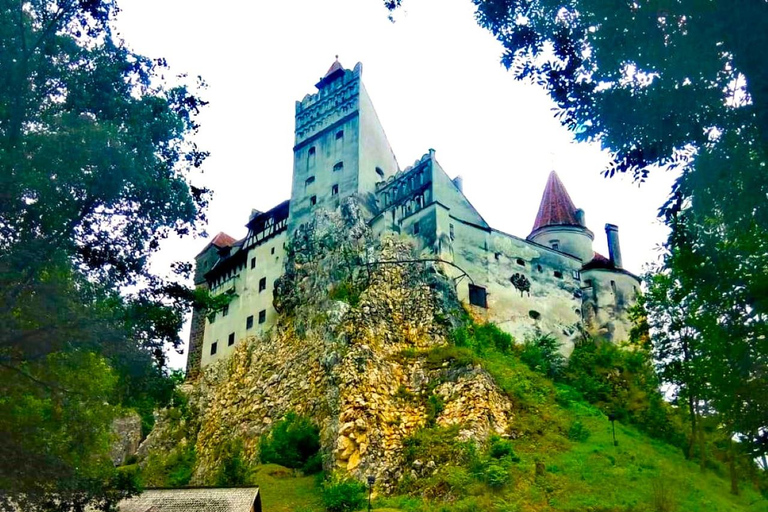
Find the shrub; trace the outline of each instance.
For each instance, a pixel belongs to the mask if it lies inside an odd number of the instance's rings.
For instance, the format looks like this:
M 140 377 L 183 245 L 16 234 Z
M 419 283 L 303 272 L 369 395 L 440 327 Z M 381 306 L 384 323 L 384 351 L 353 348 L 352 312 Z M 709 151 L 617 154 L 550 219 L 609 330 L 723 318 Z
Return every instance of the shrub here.
M 426 365 L 428 369 L 442 369 L 443 363 L 447 362 L 449 367 L 454 368 L 459 368 L 477 364 L 477 358 L 469 348 L 449 346 L 441 346 L 433 349 L 428 352 L 426 359 Z
M 426 405 L 427 426 L 431 427 L 435 425 L 437 419 L 444 409 L 445 406 L 444 401 L 441 396 L 436 394 L 429 395 Z
M 358 481 L 348 477 L 342 477 L 335 475 L 325 481 L 322 486 L 322 498 L 324 506 L 328 512 L 351 512 L 359 509 L 363 507 L 365 503 L 365 485 Z
M 512 346 L 513 342 L 513 338 L 494 324 L 490 323 L 486 323 L 481 325 L 472 324 L 455 329 L 452 333 L 452 338 L 453 344 L 457 347 L 464 347 L 473 349 L 479 352 L 482 352 L 490 348 L 494 348 L 502 352 L 508 352 Z
M 585 442 L 590 437 L 591 433 L 587 427 L 583 425 L 582 421 L 576 420 L 572 424 L 568 432 L 568 439 L 579 442 Z
M 300 469 L 306 473 L 312 473 L 319 472 L 322 468 L 321 458 L 319 452 L 320 447 L 319 430 L 308 418 L 297 415 L 290 411 L 284 419 L 276 423 L 269 435 L 262 436 L 260 443 L 260 458 L 262 463 L 274 463 L 291 468 Z
M 508 482 L 509 474 L 507 468 L 495 462 L 488 462 L 484 469 L 484 480 L 491 488 L 499 488 L 503 486 Z
M 246 484 L 248 469 L 248 465 L 244 458 L 242 442 L 238 440 L 227 443 L 223 446 L 220 458 L 220 466 L 215 478 L 215 485 L 219 487 L 237 486 Z
M 491 436 L 490 440 L 489 453 L 490 457 L 497 459 L 507 458 L 513 462 L 519 462 L 519 457 L 514 452 L 511 441 L 503 439 L 498 436 Z
M 559 351 L 559 342 L 554 336 L 547 334 L 545 335 L 540 335 L 534 338 L 526 340 L 520 353 L 520 359 L 532 370 L 543 374 L 551 378 L 559 377 L 565 365 L 565 358 Z

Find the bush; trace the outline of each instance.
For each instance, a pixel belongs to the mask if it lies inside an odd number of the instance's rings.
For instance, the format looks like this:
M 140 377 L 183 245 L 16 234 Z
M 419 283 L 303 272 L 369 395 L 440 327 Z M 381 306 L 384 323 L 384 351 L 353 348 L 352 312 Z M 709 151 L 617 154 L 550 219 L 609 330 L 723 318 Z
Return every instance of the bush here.
M 328 512 L 351 512 L 362 508 L 365 504 L 365 485 L 358 481 L 348 477 L 342 477 L 335 475 L 325 481 L 322 486 L 322 498 L 324 506 Z
M 493 488 L 499 488 L 503 486 L 508 482 L 509 476 L 509 472 L 507 468 L 495 462 L 490 462 L 486 464 L 483 477 L 486 483 Z
M 445 406 L 444 401 L 441 396 L 436 394 L 433 394 L 429 396 L 426 404 L 427 426 L 432 427 L 436 424 L 437 419 L 444 409 Z
M 489 453 L 490 457 L 497 459 L 506 458 L 513 462 L 519 462 L 519 457 L 514 452 L 511 441 L 503 439 L 498 436 L 491 436 L 490 440 Z
M 427 353 L 426 362 L 427 369 L 439 369 L 443 367 L 443 363 L 447 362 L 449 367 L 454 368 L 460 368 L 476 364 L 478 360 L 471 350 L 465 347 L 441 346 L 431 350 Z
M 454 345 L 458 347 L 464 347 L 473 349 L 481 353 L 490 348 L 494 348 L 502 352 L 508 352 L 512 346 L 513 342 L 513 337 L 503 331 L 494 324 L 490 323 L 486 323 L 481 325 L 472 324 L 455 329 L 452 333 L 452 340 Z
M 275 463 L 289 468 L 300 469 L 307 474 L 319 472 L 322 468 L 322 462 L 319 452 L 320 447 L 319 430 L 308 418 L 297 415 L 290 411 L 284 419 L 275 424 L 270 434 L 262 437 L 260 443 L 260 458 L 262 463 Z
M 538 336 L 525 342 L 520 353 L 520 359 L 532 370 L 543 374 L 551 378 L 555 378 L 560 376 L 565 365 L 565 358 L 559 351 L 559 342 L 553 335 L 547 334 Z
M 583 442 L 587 441 L 591 434 L 588 428 L 580 421 L 576 419 L 571 426 L 568 433 L 568 439 L 579 442 Z
M 472 443 L 458 440 L 459 428 L 456 424 L 450 427 L 423 428 L 417 431 L 411 436 L 403 440 L 403 454 L 407 464 L 412 464 L 415 460 L 428 461 L 434 461 L 436 465 L 451 464 L 460 464 L 466 462 Z
M 248 465 L 244 458 L 242 442 L 239 439 L 228 443 L 223 446 L 220 456 L 220 466 L 215 478 L 215 485 L 219 487 L 239 486 L 247 483 Z

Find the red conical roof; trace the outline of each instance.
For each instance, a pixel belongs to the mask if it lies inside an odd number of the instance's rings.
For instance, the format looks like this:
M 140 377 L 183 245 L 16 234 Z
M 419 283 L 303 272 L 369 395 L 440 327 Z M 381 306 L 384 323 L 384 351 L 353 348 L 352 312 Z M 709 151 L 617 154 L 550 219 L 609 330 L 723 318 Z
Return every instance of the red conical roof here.
M 532 231 L 533 232 L 544 227 L 551 226 L 565 225 L 572 226 L 581 226 L 576 214 L 576 208 L 563 184 L 560 180 L 556 172 L 552 171 L 549 176 L 542 198 Z
M 319 89 L 323 88 L 326 85 L 331 82 L 336 78 L 343 75 L 344 71 L 343 67 L 340 63 L 337 56 L 335 61 L 332 64 L 326 73 L 315 86 Z

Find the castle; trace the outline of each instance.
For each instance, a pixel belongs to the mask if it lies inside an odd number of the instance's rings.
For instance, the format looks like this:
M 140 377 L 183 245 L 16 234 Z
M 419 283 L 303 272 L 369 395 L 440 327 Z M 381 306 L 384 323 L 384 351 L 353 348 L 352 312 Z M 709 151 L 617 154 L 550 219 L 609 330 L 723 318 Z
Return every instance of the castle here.
M 335 209 L 345 198 L 354 197 L 363 205 L 374 235 L 395 232 L 411 235 L 422 253 L 443 261 L 442 270 L 456 282 L 458 297 L 478 316 L 493 322 L 520 341 L 533 332 L 551 333 L 561 341 L 564 353 L 569 353 L 583 328 L 614 342 L 627 339 L 630 327 L 628 312 L 638 292 L 640 279 L 623 268 L 617 226 L 606 224 L 609 258 L 593 252 L 593 234 L 586 226 L 584 211 L 576 208 L 554 170 L 549 176 L 531 233 L 524 239 L 491 228 L 463 194 L 461 178 L 448 178 L 431 149 L 410 167 L 400 170 L 362 81 L 362 64 L 346 70 L 337 60 L 316 85 L 317 91 L 296 102 L 294 160 L 291 198 L 264 212 L 254 211 L 248 220 L 246 237 L 239 241 L 221 232 L 196 256 L 195 286 L 208 288 L 212 294 L 232 293 L 235 298 L 222 310 L 210 316 L 193 312 L 187 367 L 188 373 L 227 356 L 241 339 L 264 331 L 274 324 L 273 285 L 283 271 L 286 244 L 295 230 L 310 221 L 318 208 Z

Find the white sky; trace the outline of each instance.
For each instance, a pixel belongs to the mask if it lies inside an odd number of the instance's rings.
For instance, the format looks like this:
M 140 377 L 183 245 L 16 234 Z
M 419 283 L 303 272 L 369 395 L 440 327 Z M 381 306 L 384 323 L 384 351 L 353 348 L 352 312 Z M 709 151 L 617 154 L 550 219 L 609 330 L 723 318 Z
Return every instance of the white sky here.
M 148 57 L 165 57 L 175 72 L 201 76 L 210 84 L 203 97 L 211 102 L 199 119 L 202 126 L 197 142 L 212 153 L 196 182 L 214 189 L 207 231 L 212 236 L 222 230 L 239 239 L 246 234 L 244 226 L 252 207 L 263 211 L 290 197 L 295 102 L 311 91 L 338 54 L 342 65 L 351 69 L 357 61 L 363 62 L 363 80 L 402 169 L 433 147 L 440 165 L 452 176 L 463 175 L 465 194 L 492 227 L 524 238 L 531 230 L 548 172 L 555 168 L 577 207 L 585 209 L 587 224 L 595 234 L 595 250 L 607 255 L 604 223 L 618 224 L 625 269 L 638 273 L 659 254 L 654 249 L 665 239 L 666 230 L 656 219 L 656 211 L 665 199 L 674 177 L 669 173 L 652 175 L 650 181 L 638 188 L 629 177 L 606 179 L 600 173 L 609 159 L 597 146 L 573 143 L 570 133 L 552 117 L 550 98 L 538 87 L 518 82 L 499 64 L 501 45 L 475 23 L 471 0 L 407 0 L 395 23 L 389 22 L 381 0 L 300 0 L 215 2 L 200 0 L 121 0 L 117 28 L 130 47 Z M 191 258 L 207 243 L 201 239 L 169 240 L 154 260 L 156 272 L 165 273 L 171 262 Z M 171 365 L 181 368 L 187 357 L 171 353 Z

